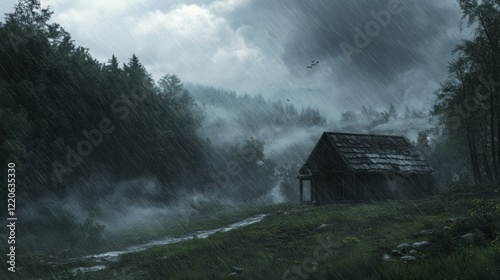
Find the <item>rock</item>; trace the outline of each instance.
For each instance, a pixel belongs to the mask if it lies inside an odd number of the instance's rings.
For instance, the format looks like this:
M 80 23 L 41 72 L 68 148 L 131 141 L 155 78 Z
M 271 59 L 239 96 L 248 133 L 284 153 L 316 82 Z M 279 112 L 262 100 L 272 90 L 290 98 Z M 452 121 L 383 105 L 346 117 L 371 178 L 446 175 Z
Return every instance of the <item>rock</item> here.
M 416 242 L 412 244 L 412 248 L 419 251 L 423 251 L 429 248 L 432 244 L 431 242 L 427 241 L 422 241 L 420 242 Z
M 320 225 L 317 229 L 316 227 L 315 231 L 325 232 L 323 231 L 334 231 L 335 227 L 333 224 L 324 224 Z
M 434 231 L 432 230 L 422 230 L 413 234 L 414 237 L 425 237 L 430 235 L 434 233 Z
M 392 250 L 391 254 L 392 256 L 396 256 L 398 257 L 403 256 L 408 253 L 408 252 L 412 247 L 412 245 L 408 243 L 401 243 L 393 250 Z
M 394 260 L 392 256 L 388 254 L 383 254 L 382 259 L 383 262 L 390 262 Z
M 479 239 L 485 236 L 485 234 L 479 230 L 478 229 L 474 229 L 474 231 L 460 236 L 460 239 L 468 241 L 474 241 Z
M 460 236 L 460 238 L 465 239 L 473 239 L 475 237 L 475 233 L 467 233 L 467 234 Z
M 407 255 L 402 257 L 399 259 L 402 261 L 416 261 L 417 259 L 416 257 Z
M 404 255 L 404 253 L 403 255 L 400 251 L 396 250 L 392 250 L 391 255 L 393 256 L 400 257 Z
M 446 220 L 445 219 L 445 223 L 463 222 L 465 222 L 469 219 L 462 217 L 458 217 L 456 218 L 450 218 Z
M 409 251 L 409 255 L 415 256 L 416 254 L 417 256 L 418 251 L 414 249 L 413 249 Z
M 402 243 L 398 245 L 395 250 L 401 252 L 399 253 L 405 254 L 409 252 L 409 251 L 412 247 L 413 246 L 408 243 Z
M 455 219 L 453 218 L 448 218 L 450 219 L 446 219 L 445 222 L 446 223 L 451 223 L 455 221 Z
M 232 273 L 240 274 L 243 273 L 244 269 L 245 268 L 240 268 L 233 266 L 231 269 Z

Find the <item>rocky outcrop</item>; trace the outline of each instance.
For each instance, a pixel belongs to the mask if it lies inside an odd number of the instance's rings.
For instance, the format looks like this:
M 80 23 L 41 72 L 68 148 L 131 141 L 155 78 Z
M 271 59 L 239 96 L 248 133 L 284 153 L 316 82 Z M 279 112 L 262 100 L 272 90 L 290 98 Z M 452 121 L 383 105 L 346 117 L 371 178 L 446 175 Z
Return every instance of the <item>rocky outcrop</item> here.
M 382 257 L 382 261 L 386 262 L 393 261 L 403 261 L 407 262 L 412 261 L 417 261 L 418 259 L 422 259 L 427 256 L 423 253 L 426 251 L 432 246 L 432 243 L 426 240 L 412 243 L 402 243 L 396 246 L 395 250 L 392 250 L 390 254 L 384 254 Z

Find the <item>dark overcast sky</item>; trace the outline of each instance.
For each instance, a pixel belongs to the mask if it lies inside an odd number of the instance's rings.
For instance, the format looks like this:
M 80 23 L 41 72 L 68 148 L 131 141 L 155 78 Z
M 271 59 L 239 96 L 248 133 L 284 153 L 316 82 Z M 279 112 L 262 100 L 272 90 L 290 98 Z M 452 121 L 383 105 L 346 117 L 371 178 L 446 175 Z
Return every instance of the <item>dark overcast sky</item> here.
M 451 58 L 450 52 L 459 41 L 470 36 L 470 32 L 460 32 L 460 12 L 456 0 L 402 0 L 403 4 L 379 30 L 373 29 L 368 43 L 347 59 L 341 47 L 348 44 L 355 47 L 354 39 L 358 29 L 362 30 L 374 20 L 372 12 L 388 14 L 388 5 L 392 0 L 369 1 L 359 0 L 348 1 L 340 0 L 200 0 L 196 1 L 124 0 L 41 0 L 43 6 L 50 5 L 54 12 L 53 21 L 58 22 L 70 32 L 77 44 L 89 48 L 92 55 L 103 63 L 114 53 L 122 63 L 135 53 L 155 79 L 167 73 L 176 73 L 184 82 L 193 82 L 236 90 L 240 93 L 262 94 L 266 97 L 288 99 L 297 106 L 310 105 L 318 107 L 330 117 L 338 118 L 341 110 L 358 109 L 364 104 L 380 108 L 393 101 L 399 108 L 406 105 L 418 107 L 432 104 L 433 93 L 447 75 L 447 65 Z M 17 1 L 5 0 L 0 3 L 1 12 L 10 12 Z M 311 69 L 305 68 L 313 60 L 320 60 L 319 64 Z

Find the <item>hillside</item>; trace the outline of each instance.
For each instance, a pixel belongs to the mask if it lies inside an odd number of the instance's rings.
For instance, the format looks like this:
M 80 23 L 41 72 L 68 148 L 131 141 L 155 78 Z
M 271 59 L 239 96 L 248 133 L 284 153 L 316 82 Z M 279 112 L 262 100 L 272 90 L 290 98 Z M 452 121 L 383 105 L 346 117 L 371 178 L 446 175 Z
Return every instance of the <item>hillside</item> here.
M 234 211 L 222 218 L 203 224 L 208 228 L 215 228 L 228 223 L 239 215 L 253 215 L 257 213 L 269 213 L 262 221 L 236 230 L 216 233 L 205 239 L 198 238 L 174 244 L 155 247 L 142 252 L 123 255 L 118 262 L 104 263 L 109 269 L 70 276 L 71 266 L 30 265 L 22 269 L 25 273 L 44 272 L 45 280 L 54 275 L 57 279 L 500 279 L 500 246 L 499 242 L 500 226 L 500 196 L 485 197 L 437 197 L 428 199 L 357 204 L 313 205 L 281 204 L 258 209 Z M 416 250 L 410 252 L 411 243 Z M 401 255 L 407 255 L 401 261 Z

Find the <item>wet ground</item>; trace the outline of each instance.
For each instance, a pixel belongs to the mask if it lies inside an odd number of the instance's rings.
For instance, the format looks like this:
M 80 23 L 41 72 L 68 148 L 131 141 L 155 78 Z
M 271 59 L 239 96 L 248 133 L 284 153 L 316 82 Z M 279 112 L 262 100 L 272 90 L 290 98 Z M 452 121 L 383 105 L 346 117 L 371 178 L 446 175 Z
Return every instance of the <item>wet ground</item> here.
M 185 241 L 193 239 L 201 239 L 206 238 L 218 232 L 226 232 L 250 225 L 261 221 L 267 214 L 260 214 L 229 225 L 215 229 L 198 231 L 177 237 L 167 237 L 157 240 L 150 241 L 144 244 L 128 247 L 122 250 L 108 252 L 63 260 L 53 263 L 56 266 L 61 265 L 65 265 L 73 263 L 81 265 L 71 270 L 72 274 L 75 274 L 79 272 L 89 272 L 102 270 L 107 268 L 107 263 L 118 261 L 122 255 L 130 253 L 137 253 L 156 246 L 161 246 Z M 88 264 L 81 267 L 82 263 Z

